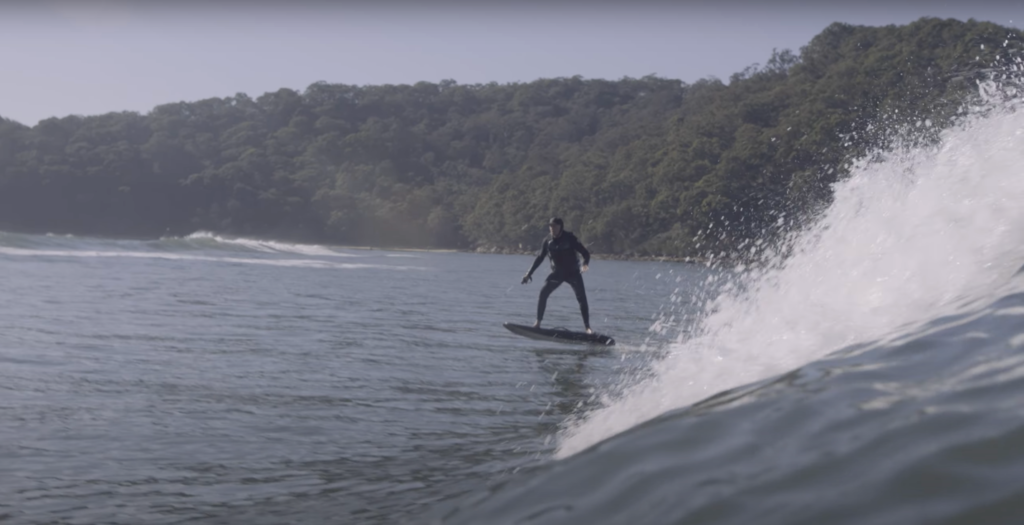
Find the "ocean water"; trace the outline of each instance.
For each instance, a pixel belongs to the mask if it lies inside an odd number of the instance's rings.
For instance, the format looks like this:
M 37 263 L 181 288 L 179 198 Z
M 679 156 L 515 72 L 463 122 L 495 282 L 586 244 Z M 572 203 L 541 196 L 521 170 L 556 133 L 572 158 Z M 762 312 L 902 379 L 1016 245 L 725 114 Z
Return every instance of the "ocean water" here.
M 518 285 L 531 257 L 348 249 L 196 234 L 185 238 L 139 241 L 0 234 L 0 522 L 27 523 L 839 524 L 1024 524 L 1024 113 L 1013 88 L 986 85 L 988 100 L 933 144 L 895 147 L 853 167 L 852 176 L 837 185 L 833 205 L 791 237 L 784 258 L 766 243 L 751 247 L 761 262 L 745 267 L 595 260 L 586 278 L 595 328 L 613 335 L 620 344 L 610 349 L 589 349 L 528 341 L 503 331 L 501 321 L 530 321 L 539 285 Z M 558 290 L 549 305 L 548 326 L 581 326 L 572 292 Z
M 594 327 L 613 334 L 620 345 L 605 351 L 540 343 L 509 334 L 500 324 L 505 321 L 531 322 L 540 284 L 519 285 L 532 257 L 455 253 L 361 250 L 228 238 L 202 232 L 185 238 L 139 241 L 0 233 L 0 456 L 0 523 L 416 523 L 427 511 L 529 466 L 550 462 L 565 417 L 595 404 L 600 393 L 614 389 L 621 375 L 644 369 L 666 349 L 671 337 L 648 329 L 667 312 L 676 286 L 692 286 L 709 271 L 689 265 L 594 260 L 586 277 Z M 550 298 L 546 325 L 583 328 L 573 293 L 567 286 Z

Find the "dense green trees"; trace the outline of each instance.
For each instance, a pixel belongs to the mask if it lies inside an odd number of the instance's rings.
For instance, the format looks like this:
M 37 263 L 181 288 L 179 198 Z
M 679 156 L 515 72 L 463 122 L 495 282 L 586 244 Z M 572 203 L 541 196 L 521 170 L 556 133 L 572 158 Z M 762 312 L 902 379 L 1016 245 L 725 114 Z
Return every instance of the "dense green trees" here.
M 323 242 L 383 246 L 534 249 L 548 216 L 559 214 L 596 253 L 687 255 L 734 248 L 828 202 L 830 185 L 843 175 L 851 160 L 885 144 L 897 131 L 928 119 L 935 131 L 949 124 L 986 70 L 1012 61 L 1020 47 L 1019 32 L 987 23 L 924 19 L 907 26 L 863 27 L 833 23 L 797 54 L 775 51 L 763 67 L 753 66 L 724 82 L 709 78 L 692 84 L 656 77 L 613 81 L 560 78 L 517 84 L 458 85 L 455 81 L 362 87 L 316 83 L 301 93 L 285 88 L 253 99 L 246 95 L 159 106 L 147 115 L 128 113 L 48 119 L 31 128 L 0 118 L 0 229 L 134 236 L 179 235 L 198 230 Z

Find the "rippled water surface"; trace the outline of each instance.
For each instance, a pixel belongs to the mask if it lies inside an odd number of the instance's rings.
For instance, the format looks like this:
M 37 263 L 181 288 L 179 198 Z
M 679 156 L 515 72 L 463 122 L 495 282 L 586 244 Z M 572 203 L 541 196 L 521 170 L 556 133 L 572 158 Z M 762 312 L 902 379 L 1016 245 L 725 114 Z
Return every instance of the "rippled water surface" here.
M 620 345 L 606 352 L 526 341 L 503 330 L 501 321 L 530 322 L 539 285 L 522 286 L 517 282 L 532 261 L 530 257 L 426 252 L 388 252 L 295 245 L 203 235 L 149 242 L 0 234 L 0 480 L 0 520 L 12 523 L 389 523 L 418 520 L 421 512 L 512 474 L 517 468 L 549 462 L 559 424 L 570 413 L 595 403 L 595 394 L 647 363 L 665 343 L 648 330 L 676 288 L 701 275 L 694 267 L 680 264 L 595 261 L 586 276 L 594 327 L 616 336 Z M 549 304 L 547 326 L 582 326 L 573 294 L 568 288 L 556 291 Z

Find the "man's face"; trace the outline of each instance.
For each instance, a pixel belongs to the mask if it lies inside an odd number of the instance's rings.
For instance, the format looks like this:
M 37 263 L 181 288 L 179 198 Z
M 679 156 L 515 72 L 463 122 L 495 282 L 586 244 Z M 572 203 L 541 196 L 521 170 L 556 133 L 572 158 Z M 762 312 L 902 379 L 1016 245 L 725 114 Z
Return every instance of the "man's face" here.
M 562 229 L 561 225 L 555 224 L 550 224 L 549 226 L 549 230 L 552 236 L 556 237 L 561 233 Z

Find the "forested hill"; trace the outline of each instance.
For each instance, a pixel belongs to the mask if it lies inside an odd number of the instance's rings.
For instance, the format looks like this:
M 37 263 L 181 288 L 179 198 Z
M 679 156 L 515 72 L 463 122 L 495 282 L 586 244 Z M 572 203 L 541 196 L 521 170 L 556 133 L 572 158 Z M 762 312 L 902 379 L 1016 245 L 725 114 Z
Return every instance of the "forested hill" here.
M 407 85 L 357 86 L 317 83 L 300 93 L 286 88 L 254 98 L 245 95 L 158 106 L 147 115 L 127 112 L 85 117 L 50 118 L 33 127 L 0 120 L 0 230 L 144 237 L 187 234 L 195 230 L 353 245 L 455 248 L 536 248 L 548 217 L 559 214 L 595 253 L 686 256 L 733 246 L 829 200 L 829 185 L 842 175 L 850 160 L 884 141 L 881 129 L 930 122 L 934 130 L 948 123 L 988 69 L 1015 60 L 1021 45 L 1020 32 L 989 23 L 923 19 L 907 26 L 867 27 L 832 24 L 797 53 L 774 52 L 766 64 L 734 75 L 727 84 L 713 78 L 692 84 L 656 77 L 613 81 L 560 78 L 513 84 L 460 85 L 453 81 Z

